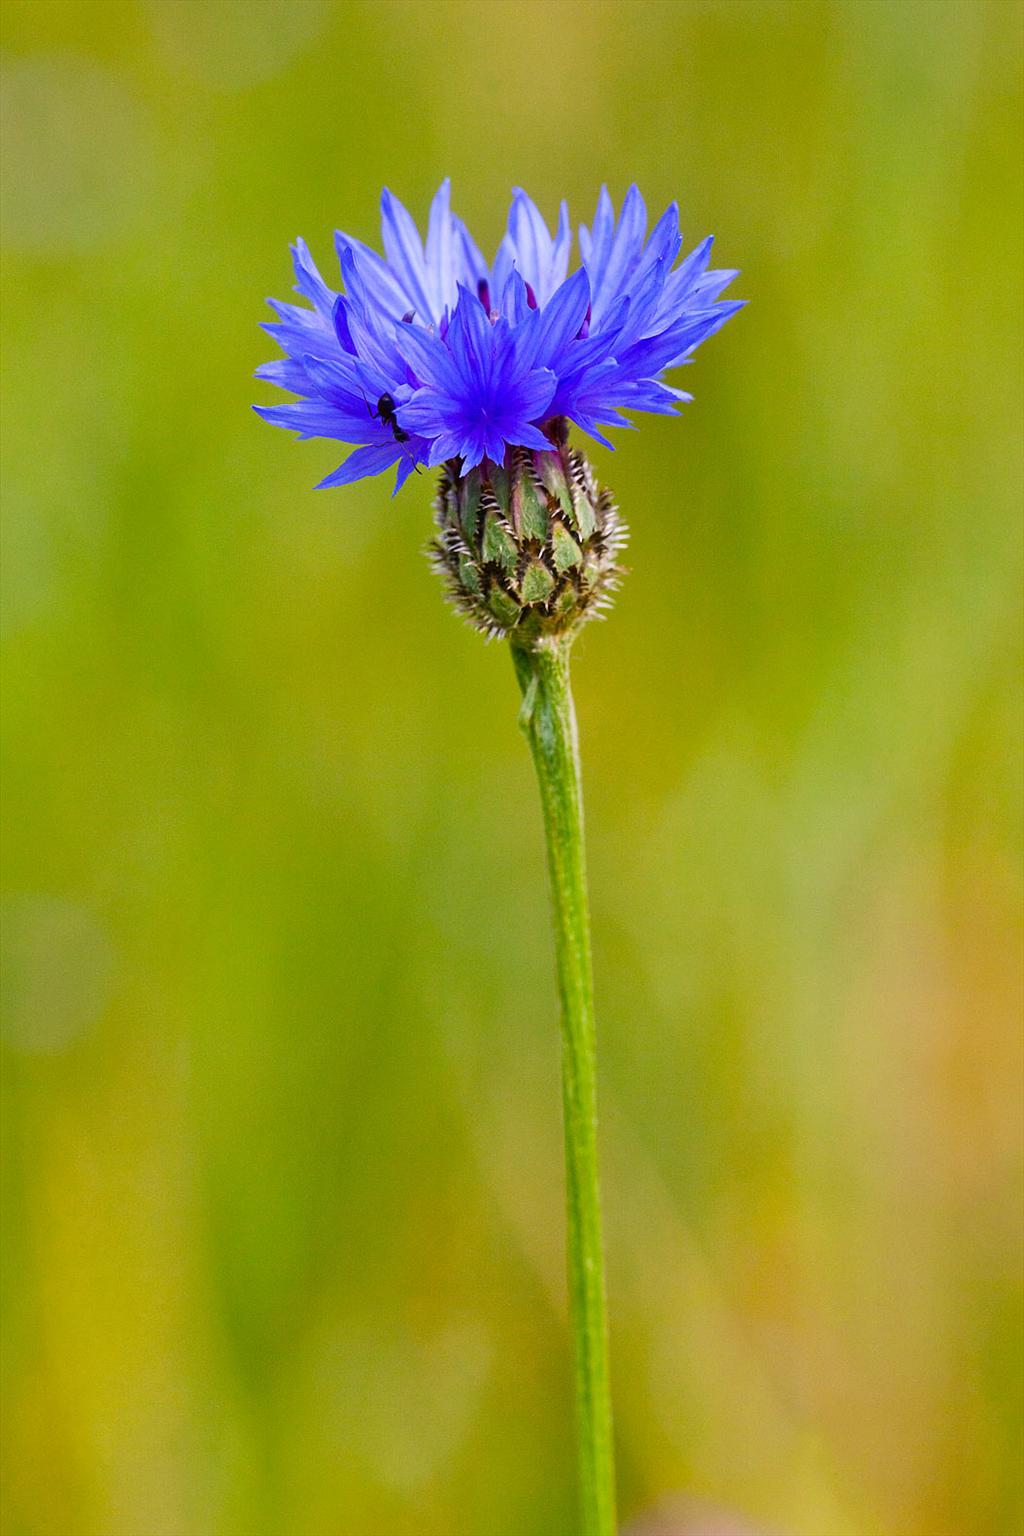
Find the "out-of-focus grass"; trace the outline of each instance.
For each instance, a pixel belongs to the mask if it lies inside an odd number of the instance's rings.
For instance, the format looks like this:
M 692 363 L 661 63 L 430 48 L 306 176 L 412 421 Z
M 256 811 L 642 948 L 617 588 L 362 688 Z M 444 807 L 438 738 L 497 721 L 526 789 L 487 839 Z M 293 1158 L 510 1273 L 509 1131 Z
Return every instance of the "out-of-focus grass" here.
M 250 415 L 263 295 L 288 290 L 287 241 L 301 231 L 326 264 L 335 223 L 371 240 L 385 181 L 421 216 L 442 173 L 452 173 L 459 209 L 494 243 L 513 182 L 586 218 L 602 178 L 618 197 L 635 177 L 655 210 L 679 195 L 692 239 L 713 229 L 751 307 L 701 351 L 683 421 L 654 420 L 598 460 L 633 527 L 632 572 L 614 617 L 578 645 L 595 917 L 615 1387 L 624 1515 L 698 1495 L 792 1536 L 1007 1536 L 1018 1527 L 1020 825 L 1017 791 L 1021 10 L 1008 0 L 426 4 L 419 0 L 5 0 L 3 88 L 5 623 L 6 1533 L 21 1536 L 559 1536 L 575 1527 L 563 1281 L 557 1037 L 537 812 L 509 663 L 446 612 L 419 552 L 430 523 L 425 481 L 390 503 L 382 482 L 320 495 L 309 488 L 337 459 L 329 443 L 298 445 Z

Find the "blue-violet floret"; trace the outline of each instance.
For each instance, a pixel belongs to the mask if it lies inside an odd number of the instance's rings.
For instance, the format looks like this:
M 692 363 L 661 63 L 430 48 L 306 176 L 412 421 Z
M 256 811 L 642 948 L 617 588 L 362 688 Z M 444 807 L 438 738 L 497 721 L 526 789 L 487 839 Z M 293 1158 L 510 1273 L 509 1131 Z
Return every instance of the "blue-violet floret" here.
M 425 244 L 408 212 L 387 189 L 381 203 L 384 257 L 351 235 L 335 235 L 343 288 L 337 292 L 326 285 L 301 238 L 292 249 L 297 291 L 312 307 L 269 301 L 277 319 L 265 326 L 287 356 L 260 368 L 256 375 L 297 395 L 295 403 L 255 408 L 264 419 L 308 437 L 326 437 L 353 445 L 355 450 L 320 485 L 341 485 L 397 465 L 396 491 L 415 469 L 455 461 L 465 474 L 486 460 L 500 466 L 509 447 L 546 449 L 555 423 L 564 417 L 610 448 L 602 428 L 631 425 L 622 411 L 672 412 L 692 396 L 665 383 L 664 372 L 689 361 L 696 347 L 743 306 L 719 297 L 737 272 L 709 269 L 712 240 L 709 236 L 676 266 L 682 243 L 676 204 L 669 206 L 647 238 L 647 213 L 639 189 L 630 186 L 617 219 L 607 190 L 602 188 L 593 224 L 577 231 L 582 264 L 570 275 L 571 226 L 564 202 L 554 236 L 526 192 L 515 189 L 505 234 L 489 267 L 463 222 L 452 214 L 447 178 L 433 199 Z

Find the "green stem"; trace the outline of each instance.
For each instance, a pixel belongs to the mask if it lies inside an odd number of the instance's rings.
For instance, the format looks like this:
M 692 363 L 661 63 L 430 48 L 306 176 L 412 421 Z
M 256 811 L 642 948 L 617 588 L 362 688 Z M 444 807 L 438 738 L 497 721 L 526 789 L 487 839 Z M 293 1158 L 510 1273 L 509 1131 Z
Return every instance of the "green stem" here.
M 614 1473 L 596 1129 L 595 1036 L 588 897 L 586 883 L 582 799 L 576 721 L 570 685 L 568 640 L 542 642 L 533 649 L 511 647 L 523 698 L 520 722 L 530 744 L 540 787 L 552 897 L 562 1024 L 563 1099 L 568 1223 L 568 1261 L 571 1319 L 574 1347 L 583 1536 L 614 1536 L 616 1528 Z

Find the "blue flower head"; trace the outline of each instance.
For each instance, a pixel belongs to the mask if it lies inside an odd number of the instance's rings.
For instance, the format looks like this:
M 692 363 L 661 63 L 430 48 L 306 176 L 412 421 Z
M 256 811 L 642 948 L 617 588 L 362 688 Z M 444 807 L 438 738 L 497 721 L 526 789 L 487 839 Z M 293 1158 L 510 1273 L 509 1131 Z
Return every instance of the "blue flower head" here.
M 343 287 L 328 288 L 301 239 L 292 247 L 297 289 L 307 306 L 270 301 L 276 319 L 265 326 L 286 356 L 259 369 L 257 375 L 297 396 L 293 403 L 255 408 L 264 419 L 308 437 L 334 438 L 355 448 L 322 485 L 339 485 L 397 466 L 396 490 L 420 466 L 452 465 L 456 476 L 508 463 L 511 450 L 550 453 L 564 440 L 566 420 L 610 447 L 604 428 L 630 425 L 623 411 L 672 412 L 690 396 L 664 382 L 664 372 L 689 361 L 697 346 L 743 306 L 719 297 L 737 273 L 710 269 L 710 237 L 677 264 L 682 243 L 676 205 L 666 210 L 648 237 L 645 203 L 635 185 L 628 190 L 618 219 L 607 191 L 602 189 L 593 223 L 577 231 L 582 264 L 569 275 L 572 234 L 565 203 L 554 236 L 526 192 L 515 189 L 505 234 L 490 267 L 462 221 L 451 212 L 449 182 L 445 179 L 431 205 L 426 242 L 400 201 L 385 189 L 381 203 L 383 255 L 341 231 L 335 236 Z

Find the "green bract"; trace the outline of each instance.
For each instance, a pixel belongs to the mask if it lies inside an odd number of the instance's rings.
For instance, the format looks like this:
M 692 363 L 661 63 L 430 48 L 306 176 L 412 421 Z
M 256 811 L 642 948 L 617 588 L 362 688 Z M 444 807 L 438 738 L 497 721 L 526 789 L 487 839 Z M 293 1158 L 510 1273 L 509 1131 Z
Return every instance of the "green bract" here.
M 460 477 L 457 461 L 443 465 L 435 506 L 438 532 L 430 550 L 435 565 L 445 578 L 450 598 L 472 623 L 486 634 L 529 645 L 544 637 L 566 635 L 607 607 L 623 573 L 617 559 L 627 537 L 610 492 L 598 487 L 587 459 L 569 444 L 563 430 L 548 452 L 513 447 L 500 467 L 487 461 Z

